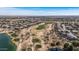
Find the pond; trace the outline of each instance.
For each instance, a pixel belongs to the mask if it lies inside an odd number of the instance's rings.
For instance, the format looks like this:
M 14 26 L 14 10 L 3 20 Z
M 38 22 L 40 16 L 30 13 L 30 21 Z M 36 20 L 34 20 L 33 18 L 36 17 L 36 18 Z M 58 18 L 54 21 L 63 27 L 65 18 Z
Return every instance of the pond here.
M 11 40 L 10 36 L 5 33 L 0 33 L 0 51 L 15 51 L 16 50 L 16 46 L 11 42 Z

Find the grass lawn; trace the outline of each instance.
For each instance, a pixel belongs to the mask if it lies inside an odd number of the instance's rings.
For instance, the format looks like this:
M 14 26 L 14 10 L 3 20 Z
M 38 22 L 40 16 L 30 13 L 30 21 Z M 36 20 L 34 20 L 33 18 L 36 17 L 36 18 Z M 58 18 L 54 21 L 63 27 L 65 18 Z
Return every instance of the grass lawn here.
M 45 29 L 46 25 L 44 24 L 40 25 L 36 28 L 38 30 Z

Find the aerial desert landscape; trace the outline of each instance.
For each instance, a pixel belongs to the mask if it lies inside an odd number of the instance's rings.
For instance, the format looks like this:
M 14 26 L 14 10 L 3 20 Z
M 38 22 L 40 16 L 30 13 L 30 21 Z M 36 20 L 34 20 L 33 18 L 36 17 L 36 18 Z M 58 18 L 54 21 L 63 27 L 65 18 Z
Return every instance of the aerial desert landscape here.
M 7 51 L 5 50 L 12 51 L 79 51 L 79 17 L 77 16 L 0 16 L 0 35 L 3 34 L 3 35 L 5 34 L 10 37 L 8 38 L 9 42 L 8 43 L 10 44 L 7 44 L 2 41 L 0 37 L 0 41 L 1 41 L 4 43 L 0 43 L 0 50 L 3 51 Z M 2 39 L 4 39 L 3 37 Z M 4 46 L 5 45 L 7 46 Z

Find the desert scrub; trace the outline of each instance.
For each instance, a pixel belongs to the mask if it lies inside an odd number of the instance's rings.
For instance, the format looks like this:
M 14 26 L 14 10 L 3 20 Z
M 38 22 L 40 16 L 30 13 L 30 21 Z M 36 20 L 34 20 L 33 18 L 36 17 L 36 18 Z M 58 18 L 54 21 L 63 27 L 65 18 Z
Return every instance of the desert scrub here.
M 27 48 L 27 51 L 32 51 L 32 48 Z
M 72 44 L 66 43 L 65 42 L 63 50 L 66 51 L 73 51 L 73 47 L 74 48 Z
M 31 40 L 33 41 L 31 42 L 36 43 L 41 43 L 40 39 L 36 38 L 35 38 Z
M 72 45 L 75 47 L 79 46 L 79 41 L 72 41 Z
M 60 44 L 59 40 L 57 43 L 56 41 L 56 45 L 59 46 Z
M 9 32 L 9 34 L 12 34 L 14 32 Z
M 51 43 L 50 46 L 56 46 L 55 43 Z
M 17 42 L 21 39 L 18 38 L 14 38 L 13 40 Z
M 12 37 L 16 37 L 19 36 L 15 33 L 12 33 L 11 35 Z
M 26 51 L 26 49 L 21 49 L 21 51 Z
M 35 50 L 36 50 L 42 47 L 40 44 L 36 44 L 38 45 L 35 45 Z
M 35 36 L 35 34 L 32 34 L 32 36 Z
M 79 51 L 79 47 L 76 47 L 72 50 L 75 51 Z

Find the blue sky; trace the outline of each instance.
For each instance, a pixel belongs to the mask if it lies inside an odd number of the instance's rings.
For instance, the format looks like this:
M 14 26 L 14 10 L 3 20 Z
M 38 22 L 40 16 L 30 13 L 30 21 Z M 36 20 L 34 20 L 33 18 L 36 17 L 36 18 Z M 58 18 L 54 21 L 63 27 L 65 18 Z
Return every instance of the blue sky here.
M 0 7 L 0 15 L 79 15 L 79 7 Z

